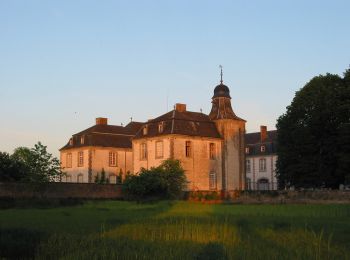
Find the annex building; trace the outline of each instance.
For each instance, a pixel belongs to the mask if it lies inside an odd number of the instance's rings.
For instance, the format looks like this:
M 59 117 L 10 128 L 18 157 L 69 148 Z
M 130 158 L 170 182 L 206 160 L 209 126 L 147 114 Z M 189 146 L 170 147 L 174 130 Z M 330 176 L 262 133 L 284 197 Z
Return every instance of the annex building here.
M 85 130 L 73 135 L 65 146 L 60 149 L 60 156 L 62 168 L 66 174 L 62 181 L 69 182 L 91 183 L 95 181 L 95 176 L 104 170 L 110 183 L 115 183 L 124 178 L 126 174 L 139 172 L 141 168 L 149 168 L 157 166 L 164 160 L 170 158 L 180 160 L 188 181 L 187 190 L 209 190 L 226 191 L 250 189 L 255 190 L 277 189 L 275 174 L 276 154 L 276 131 L 268 131 L 263 125 L 260 132 L 245 134 L 245 120 L 237 116 L 232 109 L 230 91 L 221 79 L 220 84 L 215 87 L 212 102 L 211 112 L 207 115 L 203 113 L 188 111 L 185 104 L 176 104 L 173 110 L 146 122 L 131 122 L 125 126 L 109 125 L 107 118 L 96 118 L 96 124 Z

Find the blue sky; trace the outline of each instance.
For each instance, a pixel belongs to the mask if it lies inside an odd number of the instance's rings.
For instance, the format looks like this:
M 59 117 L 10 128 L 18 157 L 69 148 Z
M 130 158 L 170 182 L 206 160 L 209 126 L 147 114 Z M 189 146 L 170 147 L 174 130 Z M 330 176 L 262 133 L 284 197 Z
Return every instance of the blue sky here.
M 275 128 L 276 120 L 290 103 L 296 91 L 316 75 L 327 73 L 342 74 L 350 63 L 350 1 L 295 0 L 285 1 L 204 1 L 126 1 L 36 1 L 2 0 L 0 5 L 0 151 L 12 152 L 18 146 L 33 146 L 39 139 L 57 157 L 59 148 L 65 144 L 71 135 L 93 125 L 96 116 L 107 116 L 111 124 L 129 123 L 130 117 L 137 121 L 144 121 L 164 113 L 177 102 L 186 103 L 188 110 L 210 112 L 213 88 L 219 83 L 219 63 L 224 66 L 224 83 L 230 87 L 233 107 L 237 115 L 247 120 L 247 132 L 257 131 L 260 125 L 267 125 L 269 130 Z

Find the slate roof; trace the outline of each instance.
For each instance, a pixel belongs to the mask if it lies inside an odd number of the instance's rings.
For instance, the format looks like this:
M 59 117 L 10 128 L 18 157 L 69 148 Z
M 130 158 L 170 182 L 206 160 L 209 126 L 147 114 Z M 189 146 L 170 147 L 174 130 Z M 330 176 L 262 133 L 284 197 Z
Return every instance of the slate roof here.
M 95 125 L 80 132 L 72 136 L 73 143 L 71 146 L 69 141 L 65 146 L 59 150 L 63 150 L 81 147 L 92 146 L 112 147 L 121 148 L 132 148 L 132 144 L 131 140 L 132 138 L 143 124 L 144 123 L 138 122 L 131 122 L 123 128 L 123 126 L 107 125 Z M 84 137 L 84 141 L 85 142 L 81 143 L 81 137 Z
M 147 122 L 143 126 L 137 133 L 134 138 L 136 139 L 148 137 L 152 137 L 171 134 L 175 134 L 193 136 L 208 137 L 217 138 L 221 138 L 221 137 L 217 130 L 215 123 L 211 121 L 208 115 L 202 113 L 186 111 L 180 112 L 176 110 L 173 110 Z M 163 131 L 159 133 L 159 125 L 163 123 Z M 147 134 L 144 135 L 143 128 L 147 127 Z
M 252 156 L 257 155 L 263 155 L 274 154 L 276 153 L 277 143 L 277 130 L 270 130 L 272 131 L 267 131 L 267 139 L 263 142 L 261 142 L 260 137 L 260 132 L 250 133 L 249 133 L 245 135 L 245 141 L 246 147 L 250 148 L 249 149 L 249 153 L 246 153 L 247 156 L 252 155 Z M 261 145 L 265 146 L 265 152 L 261 152 Z

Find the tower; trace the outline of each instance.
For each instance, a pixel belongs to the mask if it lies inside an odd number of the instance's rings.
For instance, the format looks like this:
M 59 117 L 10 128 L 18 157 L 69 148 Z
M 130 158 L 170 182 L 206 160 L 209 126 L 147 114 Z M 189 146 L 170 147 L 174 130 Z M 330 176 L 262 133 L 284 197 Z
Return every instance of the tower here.
M 245 125 L 246 121 L 236 116 L 236 115 L 233 111 L 231 104 L 230 90 L 227 86 L 223 84 L 222 75 L 222 67 L 221 70 L 221 79 L 220 84 L 215 87 L 212 99 L 212 108 L 209 115 L 210 119 L 214 121 L 218 130 L 218 131 L 223 139 L 222 152 L 222 177 L 223 189 L 224 191 L 243 190 L 245 186 L 245 162 L 244 143 Z

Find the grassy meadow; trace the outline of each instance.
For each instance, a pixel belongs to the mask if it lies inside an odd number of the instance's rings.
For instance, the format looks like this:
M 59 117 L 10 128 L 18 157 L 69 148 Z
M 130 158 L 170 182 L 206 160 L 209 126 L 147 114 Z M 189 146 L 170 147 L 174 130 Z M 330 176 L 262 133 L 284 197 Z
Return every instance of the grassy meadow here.
M 0 209 L 0 259 L 10 257 L 20 258 L 55 259 L 197 259 L 350 259 L 350 205 L 243 205 L 221 204 L 213 205 L 179 201 L 175 202 L 165 201 L 149 204 L 138 204 L 133 202 L 115 201 L 89 201 L 82 204 L 47 208 L 38 206 L 34 207 L 26 206 L 4 209 Z

